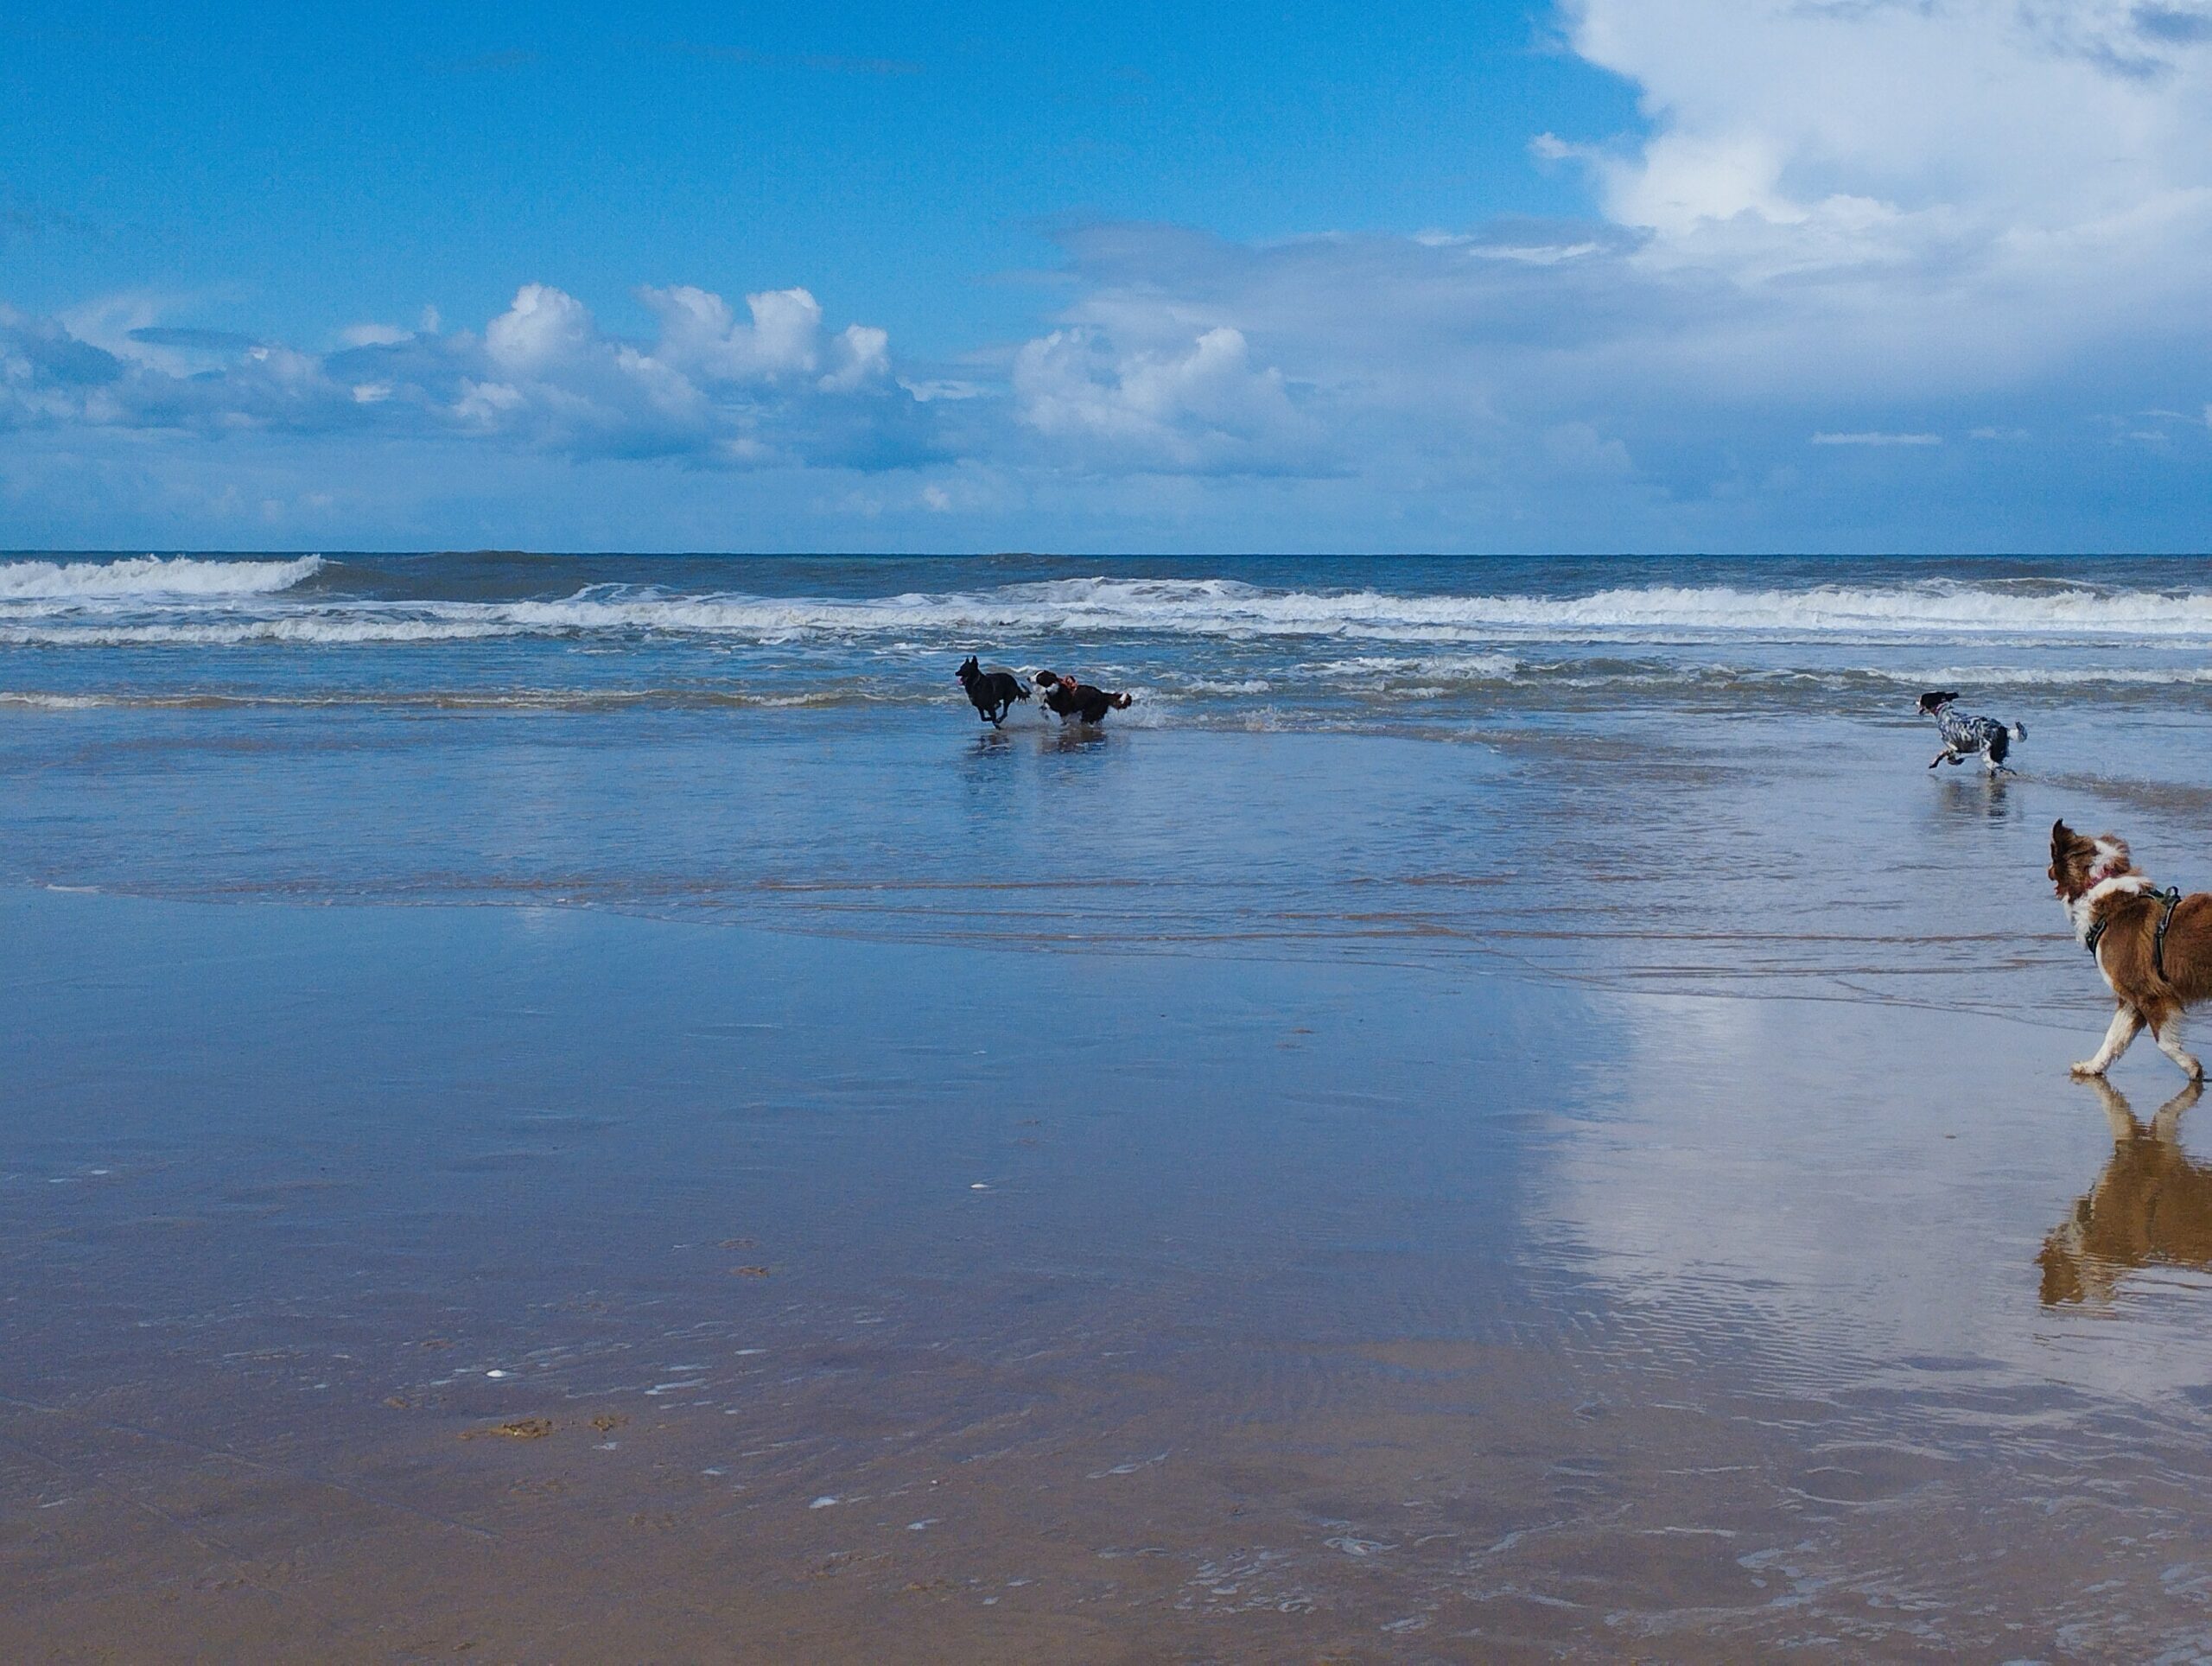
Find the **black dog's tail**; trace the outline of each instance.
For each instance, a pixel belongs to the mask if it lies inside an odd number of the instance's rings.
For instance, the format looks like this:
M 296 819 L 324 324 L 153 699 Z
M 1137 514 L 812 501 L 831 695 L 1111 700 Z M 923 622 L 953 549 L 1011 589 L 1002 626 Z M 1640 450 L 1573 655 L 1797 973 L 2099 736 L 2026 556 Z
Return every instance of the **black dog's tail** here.
M 2027 736 L 2027 731 L 2024 724 L 2016 722 L 2010 726 L 2010 734 L 2013 741 L 2024 741 Z

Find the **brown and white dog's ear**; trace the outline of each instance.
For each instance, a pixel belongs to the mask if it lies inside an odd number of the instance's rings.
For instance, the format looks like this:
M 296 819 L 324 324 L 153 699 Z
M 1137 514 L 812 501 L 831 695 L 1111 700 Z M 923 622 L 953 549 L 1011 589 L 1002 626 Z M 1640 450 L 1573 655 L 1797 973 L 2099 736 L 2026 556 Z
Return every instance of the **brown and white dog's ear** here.
M 2099 854 L 2096 843 L 2073 830 L 2061 819 L 2054 823 L 2051 831 L 2051 861 L 2047 874 L 2061 897 L 2069 900 L 2085 893 L 2094 881 L 2091 873 Z
M 2133 871 L 2132 852 L 2126 840 L 2116 834 L 2104 833 L 2097 836 L 2091 843 L 2095 856 L 2089 874 L 2094 881 Z

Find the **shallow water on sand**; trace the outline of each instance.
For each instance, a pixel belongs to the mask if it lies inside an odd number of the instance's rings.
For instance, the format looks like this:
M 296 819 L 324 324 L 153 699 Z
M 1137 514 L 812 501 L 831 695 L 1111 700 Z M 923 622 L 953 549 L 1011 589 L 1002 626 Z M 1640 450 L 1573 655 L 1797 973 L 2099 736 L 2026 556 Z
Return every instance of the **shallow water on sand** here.
M 2107 1657 L 2212 1647 L 2212 1343 L 2203 1339 L 2212 1178 L 2190 1129 L 2145 1160 L 2058 1068 L 2069 1037 L 1996 1019 L 1873 1005 L 1641 995 L 1413 967 L 872 944 L 546 911 L 230 909 L 19 893 L 0 907 L 18 959 L 1 1064 L 10 1138 L 0 1190 L 10 1344 L 0 1476 L 11 1652 L 75 1635 L 125 1653 L 289 1643 L 305 1652 L 851 1654 L 906 1637 L 910 1656 L 1458 1656 L 1471 1647 L 1684 1655 L 1789 1646 Z
M 1111 1658 L 1760 1652 L 2111 1658 L 2211 1650 L 2212 1161 L 2163 1058 L 2131 1054 L 2111 1099 L 2063 1074 L 2101 1028 L 2101 996 L 2040 876 L 2050 819 L 2124 830 L 2154 877 L 2192 885 L 2210 810 L 2192 569 L 1733 565 L 1692 573 L 1473 563 L 1079 572 L 1044 562 L 622 565 L 448 558 L 245 575 L 0 569 L 0 1582 L 6 1652 L 409 1654 Z M 953 648 L 988 624 L 1067 667 L 1128 671 L 1141 703 L 1096 734 L 982 728 L 946 679 Z M 2029 724 L 2015 779 L 1924 771 L 1933 734 L 1903 709 L 1924 671 L 1989 672 L 1972 703 Z

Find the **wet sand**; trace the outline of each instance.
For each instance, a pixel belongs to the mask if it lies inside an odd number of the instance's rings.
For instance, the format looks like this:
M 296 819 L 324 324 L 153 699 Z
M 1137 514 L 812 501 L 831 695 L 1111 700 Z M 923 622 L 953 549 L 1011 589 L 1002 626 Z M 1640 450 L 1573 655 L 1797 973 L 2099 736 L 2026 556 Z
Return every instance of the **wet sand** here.
M 6 1014 L 0 1025 L 0 1652 L 10 1657 L 1208 1659 L 1748 1656 L 2136 1658 L 2212 1649 L 2212 1147 L 2184 1107 L 2152 1119 L 2178 1077 L 2145 1049 L 2120 1068 L 2120 1103 L 2063 1075 L 2095 1030 L 2084 1015 L 1646 992 L 1413 965 L 872 942 L 554 909 L 213 906 L 17 890 L 0 894 Z

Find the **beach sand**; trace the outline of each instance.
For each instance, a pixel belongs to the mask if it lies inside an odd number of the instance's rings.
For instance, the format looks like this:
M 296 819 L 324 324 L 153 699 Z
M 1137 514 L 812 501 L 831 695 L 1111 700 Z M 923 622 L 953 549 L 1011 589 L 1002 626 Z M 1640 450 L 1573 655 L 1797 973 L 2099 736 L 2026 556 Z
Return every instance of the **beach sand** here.
M 2063 1071 L 2095 1033 L 2082 1014 L 1650 990 L 1414 962 L 891 942 L 557 908 L 222 906 L 18 889 L 0 894 L 8 1018 L 0 1027 L 1 1654 L 16 1660 L 188 1657 L 1070 1660 L 1745 1656 L 1787 1648 L 1838 1656 L 2140 1657 L 2212 1649 L 2212 1342 L 2202 1328 L 2212 1171 L 2148 1133 L 2115 1147 L 2116 1109 Z M 2145 1122 L 2179 1077 L 2145 1048 L 2117 1074 Z

